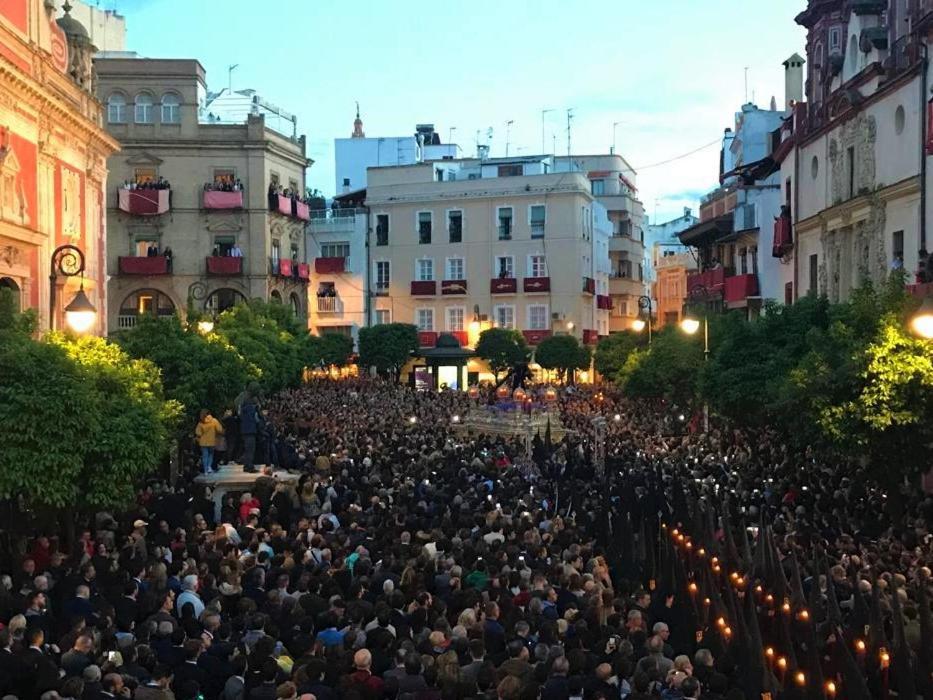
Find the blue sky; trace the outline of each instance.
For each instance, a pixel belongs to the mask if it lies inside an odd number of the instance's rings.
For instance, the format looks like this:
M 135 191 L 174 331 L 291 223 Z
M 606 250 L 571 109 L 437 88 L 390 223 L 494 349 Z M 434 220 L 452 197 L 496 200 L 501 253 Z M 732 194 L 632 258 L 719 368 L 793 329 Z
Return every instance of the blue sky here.
M 127 48 L 149 57 L 198 58 L 206 68 L 211 90 L 226 86 L 229 64 L 240 64 L 233 76 L 234 89 L 252 87 L 299 118 L 299 132 L 307 135 L 309 154 L 316 162 L 309 172 L 309 184 L 333 194 L 333 139 L 350 135 L 355 100 L 359 100 L 367 136 L 393 136 L 411 133 L 416 123 L 433 122 L 445 141 L 452 126 L 454 140 L 472 154 L 477 130 L 493 129 L 492 153 L 504 155 L 506 122 L 511 119 L 511 154 L 540 152 L 542 140 L 541 109 L 557 109 L 546 116 L 545 139 L 548 151 L 566 152 L 566 107 L 574 108 L 571 148 L 578 153 L 607 152 L 616 121 L 616 148 L 638 171 L 638 187 L 647 213 L 665 220 L 717 183 L 718 155 L 715 145 L 664 166 L 645 167 L 695 149 L 718 138 L 744 100 L 744 67 L 748 67 L 749 97 L 765 108 L 774 94 L 780 104 L 784 90 L 782 61 L 796 51 L 803 54 L 805 32 L 792 21 L 805 0 L 572 0 L 443 0 L 431 3 L 406 0 L 98 0 L 101 7 L 119 9 L 127 21 Z

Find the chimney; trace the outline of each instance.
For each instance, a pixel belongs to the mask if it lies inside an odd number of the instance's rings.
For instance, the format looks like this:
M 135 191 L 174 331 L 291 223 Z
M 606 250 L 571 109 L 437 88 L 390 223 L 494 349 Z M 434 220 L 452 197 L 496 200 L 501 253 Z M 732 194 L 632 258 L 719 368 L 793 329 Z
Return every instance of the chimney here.
M 799 54 L 795 53 L 783 63 L 785 70 L 785 85 L 784 108 L 790 110 L 792 103 L 800 102 L 804 100 L 803 89 L 803 66 L 805 61 Z

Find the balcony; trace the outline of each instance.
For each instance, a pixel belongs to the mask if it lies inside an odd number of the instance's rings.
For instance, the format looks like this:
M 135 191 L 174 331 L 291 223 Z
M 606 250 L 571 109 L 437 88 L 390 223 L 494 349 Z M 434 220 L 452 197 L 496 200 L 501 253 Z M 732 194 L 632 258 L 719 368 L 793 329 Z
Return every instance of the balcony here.
M 325 314 L 342 313 L 342 304 L 340 298 L 336 296 L 317 296 L 317 312 L 320 314 Z
M 466 280 L 443 280 L 441 283 L 441 295 L 466 295 L 468 290 L 468 284 Z
M 438 332 L 432 331 L 418 331 L 418 343 L 420 348 L 432 348 L 436 346 L 438 336 Z
M 933 283 L 917 283 L 905 285 L 907 293 L 914 297 L 922 300 L 929 297 L 933 297 Z
M 490 294 L 515 294 L 517 291 L 517 278 L 495 278 L 490 281 Z
M 550 277 L 527 277 L 523 279 L 523 291 L 526 293 L 546 293 L 550 291 Z
M 411 281 L 410 292 L 411 296 L 436 296 L 436 281 L 432 280 L 424 280 L 420 281 Z
M 638 296 L 643 295 L 645 291 L 645 287 L 644 283 L 628 276 L 611 276 L 608 281 L 608 287 L 610 295 L 619 296 Z
M 131 275 L 148 276 L 165 275 L 170 274 L 168 259 L 163 255 L 148 257 L 124 256 L 118 257 L 118 267 L 120 275 Z
M 724 299 L 727 304 L 741 306 L 748 297 L 755 297 L 759 294 L 757 275 L 753 274 L 742 274 L 725 278 L 724 291 Z
M 598 343 L 599 335 L 597 330 L 591 329 L 583 329 L 583 345 L 594 345 Z
M 164 214 L 170 210 L 171 202 L 171 189 L 129 189 L 121 187 L 118 191 L 118 206 L 120 210 L 135 216 L 154 216 Z
M 340 274 L 346 271 L 346 257 L 320 257 L 315 259 L 314 265 L 316 274 Z
M 362 215 L 365 210 L 349 209 L 322 209 L 310 211 L 310 227 L 313 234 L 344 234 L 348 235 L 354 233 L 356 229 L 356 218 L 358 214 Z
M 853 13 L 860 16 L 869 15 L 881 15 L 887 7 L 887 0 L 852 0 L 850 7 Z
M 725 268 L 720 267 L 702 272 L 688 273 L 687 280 L 687 289 L 688 295 L 697 295 L 705 292 L 711 295 L 717 295 L 722 293 L 724 287 L 726 272 Z
M 229 257 L 211 256 L 206 258 L 206 269 L 208 275 L 223 276 L 238 276 L 242 274 L 243 262 L 243 257 Z
M 597 295 L 596 299 L 597 303 L 597 308 L 603 310 L 612 310 L 613 306 L 611 297 L 607 295 Z
M 522 333 L 527 343 L 532 346 L 536 346 L 542 341 L 552 335 L 552 331 L 550 330 L 540 329 L 542 330 L 523 330 Z
M 596 289 L 596 284 L 594 279 L 589 277 L 583 277 L 582 293 L 591 295 L 595 295 Z
M 789 215 L 781 215 L 774 220 L 774 231 L 772 257 L 781 258 L 793 249 L 791 220 Z
M 236 191 L 222 191 L 206 190 L 203 192 L 202 205 L 205 210 L 227 210 L 242 209 L 244 204 L 244 193 L 242 190 Z
M 269 198 L 270 209 L 286 216 L 305 221 L 310 221 L 310 209 L 308 204 L 292 198 L 276 194 L 270 194 Z

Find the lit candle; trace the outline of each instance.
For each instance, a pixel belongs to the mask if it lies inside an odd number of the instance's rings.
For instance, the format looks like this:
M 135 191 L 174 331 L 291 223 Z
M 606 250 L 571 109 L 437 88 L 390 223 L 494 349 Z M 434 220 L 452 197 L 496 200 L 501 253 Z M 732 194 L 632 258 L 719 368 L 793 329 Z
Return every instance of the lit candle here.
M 809 620 L 809 614 L 807 610 L 803 609 L 798 613 L 798 617 L 801 621 L 806 622 Z
M 830 697 L 834 697 L 836 693 L 836 684 L 832 680 L 828 680 L 825 685 L 826 694 Z
M 704 557 L 705 557 L 706 553 L 705 548 L 701 548 L 698 550 L 698 554 L 701 558 Z
M 724 617 L 719 617 L 716 621 L 716 623 L 718 627 L 722 628 L 726 627 L 726 621 Z
M 731 627 L 726 626 L 723 630 L 724 635 L 727 639 L 731 639 L 732 633 Z
M 888 669 L 890 662 L 890 656 L 886 649 L 882 648 L 879 655 L 882 670 L 883 669 Z
M 782 604 L 782 609 L 785 614 L 789 614 L 791 611 L 791 606 L 789 602 L 785 601 L 783 605 Z
M 695 582 L 691 582 L 688 587 L 688 589 L 691 595 L 695 595 L 696 594 L 698 590 L 698 586 Z
M 798 686 L 803 687 L 806 683 L 806 676 L 803 671 L 798 671 L 795 675 L 795 681 Z
M 864 641 L 858 638 L 855 643 L 855 648 L 858 653 L 864 653 L 866 649 L 866 645 Z

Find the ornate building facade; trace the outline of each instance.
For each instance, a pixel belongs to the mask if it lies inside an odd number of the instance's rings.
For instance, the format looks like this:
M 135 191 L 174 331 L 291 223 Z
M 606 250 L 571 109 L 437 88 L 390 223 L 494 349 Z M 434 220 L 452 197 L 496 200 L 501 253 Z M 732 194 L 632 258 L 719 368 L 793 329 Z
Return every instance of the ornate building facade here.
M 106 257 L 103 200 L 107 175 L 107 159 L 119 146 L 102 128 L 102 107 L 93 94 L 95 77 L 91 58 L 95 50 L 83 26 L 67 13 L 56 22 L 57 1 L 51 0 L 4 0 L 0 5 L 0 285 L 13 291 L 21 307 L 38 309 L 41 328 L 61 327 L 62 311 L 81 287 L 99 312 L 93 332 L 106 334 Z M 75 246 L 84 257 L 83 275 L 77 257 L 64 260 L 65 272 L 73 275 L 57 275 L 52 295 L 50 274 L 53 252 L 61 245 Z

